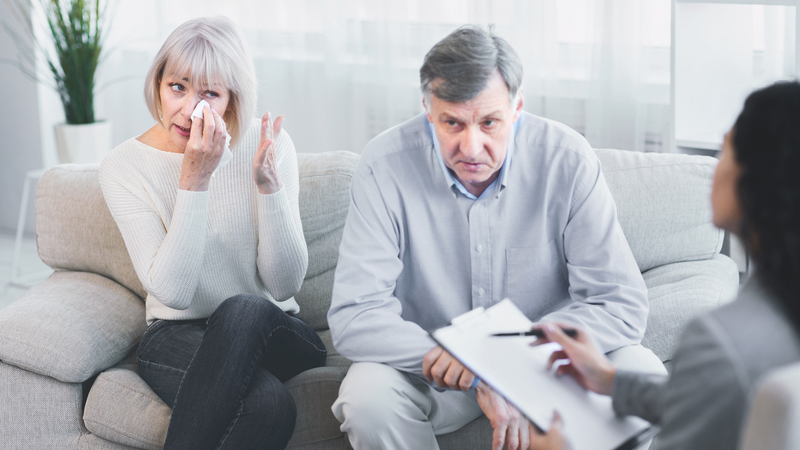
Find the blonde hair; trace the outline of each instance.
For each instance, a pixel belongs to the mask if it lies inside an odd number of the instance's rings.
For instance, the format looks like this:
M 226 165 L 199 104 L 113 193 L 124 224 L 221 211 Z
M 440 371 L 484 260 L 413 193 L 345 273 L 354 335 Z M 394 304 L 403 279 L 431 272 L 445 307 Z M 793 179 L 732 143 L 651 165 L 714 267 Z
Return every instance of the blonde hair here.
M 171 33 L 162 46 L 155 58 L 146 77 L 144 93 L 148 109 L 155 120 L 160 123 L 162 108 L 160 93 L 160 83 L 165 73 L 182 75 L 191 74 L 190 81 L 196 89 L 216 83 L 220 83 L 230 91 L 230 98 L 224 117 L 228 132 L 231 136 L 231 144 L 235 145 L 255 115 L 257 91 L 257 81 L 250 51 L 239 28 L 231 19 L 224 17 L 192 19 L 182 24 Z

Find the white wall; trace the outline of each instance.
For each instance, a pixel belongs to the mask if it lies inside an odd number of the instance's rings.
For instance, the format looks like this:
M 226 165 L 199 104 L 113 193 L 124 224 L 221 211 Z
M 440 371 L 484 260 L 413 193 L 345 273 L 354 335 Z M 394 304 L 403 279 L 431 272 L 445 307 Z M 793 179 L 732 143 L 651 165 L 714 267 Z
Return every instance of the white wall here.
M 0 107 L 0 232 L 12 232 L 16 230 L 25 173 L 42 167 L 41 140 L 38 110 L 38 100 L 37 83 L 24 75 L 16 66 L 0 61 L 0 79 L 2 81 L 3 101 Z M 13 40 L 4 30 L 0 30 L 0 60 L 17 59 L 17 50 Z M 10 15 L 6 2 L 0 2 L 0 17 L 16 30 L 21 30 Z M 31 195 L 26 231 L 33 233 L 33 195 Z
M 142 90 L 144 76 L 153 56 L 169 33 L 186 19 L 199 15 L 227 14 L 242 26 L 254 55 L 260 86 L 258 111 L 286 114 L 286 125 L 300 153 L 344 149 L 360 152 L 367 141 L 382 131 L 422 111 L 418 71 L 425 53 L 432 45 L 462 23 L 495 24 L 497 32 L 518 50 L 525 66 L 525 110 L 563 122 L 586 135 L 594 146 L 653 151 L 670 150 L 669 61 L 669 0 L 569 0 L 419 0 L 237 0 L 229 3 L 212 0 L 118 0 L 103 62 L 99 70 L 95 105 L 97 118 L 112 120 L 112 146 L 143 132 L 154 123 L 144 105 Z M 64 120 L 59 101 L 45 88 L 37 89 L 12 66 L 0 67 L 9 106 L 0 118 L 0 126 L 6 138 L 0 146 L 0 180 L 3 184 L 0 229 L 15 229 L 24 172 L 53 163 L 53 125 Z M 13 42 L 0 31 L 0 58 L 15 57 Z M 5 2 L 0 2 L 0 17 L 7 20 Z

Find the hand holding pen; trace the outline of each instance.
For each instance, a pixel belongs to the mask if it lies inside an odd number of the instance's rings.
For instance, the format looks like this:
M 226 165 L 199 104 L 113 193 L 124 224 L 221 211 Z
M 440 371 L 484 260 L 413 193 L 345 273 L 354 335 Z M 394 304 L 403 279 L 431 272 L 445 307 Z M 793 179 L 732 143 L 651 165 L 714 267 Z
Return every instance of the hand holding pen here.
M 535 327 L 530 330 L 526 331 L 497 333 L 490 335 L 493 337 L 507 337 L 530 336 L 541 338 L 539 339 L 545 338 L 545 334 L 543 330 L 539 327 Z M 578 333 L 575 328 L 562 328 L 562 331 L 568 336 L 574 339 Z
M 556 323 L 545 323 L 537 328 L 545 334 L 531 345 L 539 345 L 550 342 L 557 342 L 562 348 L 553 352 L 549 358 L 548 369 L 552 367 L 555 362 L 561 360 L 568 360 L 568 363 L 558 366 L 556 374 L 560 376 L 566 374 L 572 375 L 583 387 L 600 394 L 610 395 L 613 388 L 613 382 L 616 375 L 616 370 L 609 360 L 587 332 L 576 328 L 572 329 L 574 337 L 569 336 L 565 330 L 568 329 L 565 325 Z

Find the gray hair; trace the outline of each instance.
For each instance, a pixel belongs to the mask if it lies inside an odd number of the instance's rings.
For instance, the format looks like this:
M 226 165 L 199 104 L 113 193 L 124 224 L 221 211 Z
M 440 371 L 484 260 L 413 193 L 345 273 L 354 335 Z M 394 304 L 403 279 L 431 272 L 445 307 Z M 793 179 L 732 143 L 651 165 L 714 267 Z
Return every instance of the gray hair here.
M 231 136 L 232 145 L 236 144 L 256 113 L 257 81 L 253 61 L 244 37 L 239 28 L 231 19 L 224 17 L 192 19 L 182 24 L 171 33 L 162 46 L 155 58 L 146 77 L 145 88 L 145 99 L 152 116 L 158 123 L 162 108 L 159 88 L 164 74 L 191 75 L 190 80 L 194 87 L 209 86 L 213 81 L 223 84 L 230 92 L 230 99 L 224 117 L 228 132 Z
M 429 107 L 431 93 L 441 100 L 458 103 L 473 99 L 484 89 L 490 77 L 497 71 L 502 77 L 509 91 L 510 101 L 515 99 L 522 82 L 523 70 L 520 58 L 508 42 L 502 38 L 494 34 L 492 25 L 487 30 L 475 25 L 466 25 L 457 29 L 432 47 L 425 57 L 420 73 L 421 89 Z

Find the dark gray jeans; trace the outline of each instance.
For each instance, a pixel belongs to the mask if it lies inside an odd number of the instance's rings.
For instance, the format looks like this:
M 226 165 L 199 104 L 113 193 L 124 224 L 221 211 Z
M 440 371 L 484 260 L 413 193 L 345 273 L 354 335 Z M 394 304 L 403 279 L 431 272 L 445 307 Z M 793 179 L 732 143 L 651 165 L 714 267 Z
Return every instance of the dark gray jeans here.
M 207 320 L 174 321 L 160 320 L 151 324 L 144 335 L 137 352 L 140 375 L 173 410 L 164 449 L 284 449 L 294 431 L 296 412 L 294 401 L 283 382 L 305 370 L 325 365 L 327 350 L 318 335 L 301 319 L 287 314 L 267 299 L 252 295 L 238 295 L 225 300 Z

